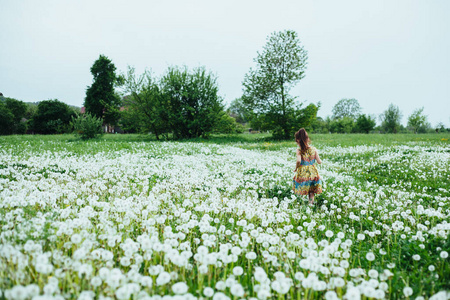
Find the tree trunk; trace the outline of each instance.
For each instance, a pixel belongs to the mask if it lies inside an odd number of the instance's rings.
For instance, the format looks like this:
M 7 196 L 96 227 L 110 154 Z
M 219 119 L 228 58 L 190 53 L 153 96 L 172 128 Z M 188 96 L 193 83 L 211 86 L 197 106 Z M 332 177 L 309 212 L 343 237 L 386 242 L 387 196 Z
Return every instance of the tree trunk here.
M 157 130 L 154 124 L 152 124 L 152 128 L 157 140 L 159 141 L 159 135 Z
M 284 137 L 284 139 L 288 139 L 289 137 L 289 131 L 287 127 L 286 112 L 286 107 L 284 89 L 284 85 L 282 81 L 281 85 L 281 89 L 282 105 L 282 116 L 281 125 Z

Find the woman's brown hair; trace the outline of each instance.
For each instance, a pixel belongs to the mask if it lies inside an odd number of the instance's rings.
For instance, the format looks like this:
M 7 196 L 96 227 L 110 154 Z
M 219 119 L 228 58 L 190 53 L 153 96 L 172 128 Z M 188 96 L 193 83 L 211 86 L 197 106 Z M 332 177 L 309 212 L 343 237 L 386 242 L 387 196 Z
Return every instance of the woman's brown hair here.
M 309 147 L 308 143 L 310 142 L 309 136 L 304 128 L 300 128 L 295 134 L 295 139 L 297 143 L 300 147 L 300 154 L 303 156 L 306 152 Z

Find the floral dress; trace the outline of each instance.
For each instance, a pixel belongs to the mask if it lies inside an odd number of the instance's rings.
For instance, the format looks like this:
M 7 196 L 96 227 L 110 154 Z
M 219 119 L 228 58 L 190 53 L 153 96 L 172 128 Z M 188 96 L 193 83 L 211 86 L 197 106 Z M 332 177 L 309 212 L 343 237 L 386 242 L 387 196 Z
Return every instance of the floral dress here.
M 315 164 L 317 156 L 317 150 L 313 147 L 309 147 L 306 151 L 304 155 L 301 156 L 301 161 L 299 166 L 295 171 L 295 175 L 293 179 L 293 190 L 295 194 L 303 195 L 307 195 L 311 193 L 318 194 L 322 193 L 322 182 L 319 175 Z

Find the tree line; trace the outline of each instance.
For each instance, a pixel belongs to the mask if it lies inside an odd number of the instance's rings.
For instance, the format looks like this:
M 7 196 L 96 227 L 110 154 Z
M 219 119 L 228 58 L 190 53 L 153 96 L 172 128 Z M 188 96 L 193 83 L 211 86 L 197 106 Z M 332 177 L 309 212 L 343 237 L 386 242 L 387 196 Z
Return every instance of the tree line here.
M 426 115 L 424 115 L 424 107 L 415 110 L 408 116 L 406 127 L 401 124 L 401 120 L 403 116 L 398 106 L 391 103 L 378 117 L 381 124 L 377 126 L 376 115 L 361 114 L 361 108 L 358 101 L 353 99 L 341 99 L 333 108 L 331 117 L 329 116 L 324 119 L 319 117 L 311 124 L 311 131 L 318 133 L 368 133 L 372 132 L 387 133 L 404 133 L 411 132 L 416 133 L 439 132 L 448 131 L 441 122 L 434 129 L 429 122 Z
M 38 102 L 38 105 L 28 105 L 16 99 L 0 97 L 0 134 L 20 134 L 27 133 L 50 134 L 75 132 L 86 138 L 94 137 L 102 132 L 102 125 L 121 127 L 124 132 L 135 133 L 151 133 L 158 139 L 174 139 L 206 137 L 213 133 L 240 133 L 244 131 L 244 126 L 259 130 L 271 132 L 274 138 L 290 139 L 295 131 L 302 126 L 315 133 L 344 133 L 359 132 L 363 133 L 376 132 L 395 133 L 410 130 L 417 133 L 430 131 L 431 127 L 421 107 L 409 116 L 407 129 L 400 124 L 402 115 L 398 107 L 392 104 L 379 117 L 382 125 L 376 126 L 376 116 L 361 114 L 361 107 L 356 99 L 341 99 L 333 108 L 333 115 L 324 119 L 316 116 L 321 102 L 306 105 L 288 92 L 306 75 L 308 54 L 302 45 L 295 31 L 286 30 L 270 34 L 262 50 L 254 59 L 255 65 L 244 75 L 242 96 L 234 100 L 227 109 L 220 95 L 216 76 L 204 67 L 190 69 L 186 67 L 169 67 L 162 75 L 157 76 L 147 70 L 140 74 L 136 74 L 135 69 L 130 66 L 125 74 L 117 74 L 115 64 L 106 56 L 100 55 L 90 69 L 93 79 L 92 85 L 87 88 L 84 103 L 84 111 L 77 110 L 56 99 Z M 438 130 L 445 130 L 441 123 Z

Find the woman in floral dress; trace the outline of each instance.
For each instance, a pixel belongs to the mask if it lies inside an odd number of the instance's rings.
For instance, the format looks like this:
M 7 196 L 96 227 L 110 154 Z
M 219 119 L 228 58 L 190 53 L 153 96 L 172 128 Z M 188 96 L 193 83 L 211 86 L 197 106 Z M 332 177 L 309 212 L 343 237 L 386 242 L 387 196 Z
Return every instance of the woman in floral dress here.
M 295 133 L 295 140 L 299 147 L 296 152 L 297 156 L 297 160 L 294 179 L 293 177 L 293 190 L 296 195 L 309 195 L 309 204 L 314 205 L 314 195 L 322 193 L 322 182 L 315 164 L 316 162 L 320 164 L 322 163 L 316 148 L 309 145 L 311 142 L 305 129 L 301 128 L 298 132 Z

